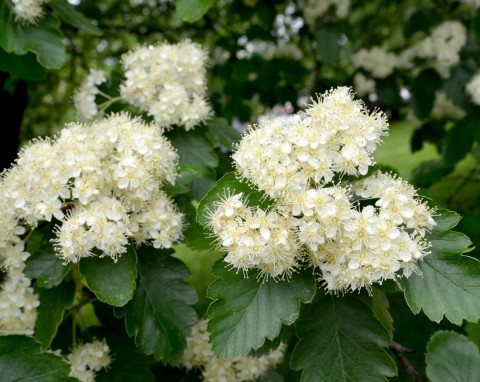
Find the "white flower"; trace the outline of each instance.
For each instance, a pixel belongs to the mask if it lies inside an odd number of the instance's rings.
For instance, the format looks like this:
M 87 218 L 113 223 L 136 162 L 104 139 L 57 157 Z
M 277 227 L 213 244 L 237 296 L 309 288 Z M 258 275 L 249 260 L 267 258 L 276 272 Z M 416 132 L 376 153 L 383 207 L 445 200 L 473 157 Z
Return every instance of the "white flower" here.
M 344 180 L 344 175 L 366 175 L 372 162 L 372 155 L 387 127 L 385 116 L 379 113 L 368 114 L 362 102 L 354 100 L 349 88 L 337 88 L 322 95 L 307 110 L 305 119 L 299 116 L 263 120 L 258 126 L 247 131 L 233 156 L 237 169 L 241 176 L 271 197 L 273 201 L 268 210 L 248 206 L 242 193 L 226 190 L 225 195 L 212 205 L 209 217 L 209 226 L 217 237 L 218 245 L 229 252 L 223 261 L 240 270 L 259 269 L 262 276 L 271 277 L 287 276 L 297 268 L 300 258 L 307 257 L 312 265 L 321 270 L 321 279 L 327 290 L 334 292 L 365 289 L 370 291 L 372 284 L 399 277 L 398 271 L 407 276 L 417 269 L 415 263 L 428 254 L 429 243 L 424 239 L 426 231 L 435 226 L 431 210 L 418 198 L 414 188 L 402 179 L 378 172 L 359 181 Z M 362 207 L 361 199 L 374 199 L 369 205 Z
M 192 334 L 187 340 L 187 346 L 184 352 L 181 364 L 189 370 L 193 368 L 201 368 L 203 381 L 214 382 L 222 381 L 241 382 L 253 381 L 259 379 L 270 369 L 274 368 L 283 360 L 286 347 L 283 343 L 276 349 L 260 357 L 244 356 L 240 356 L 230 359 L 218 359 L 215 355 L 209 342 L 209 334 L 207 330 L 208 321 L 204 318 L 192 327 Z
M 390 52 L 385 51 L 383 48 L 376 46 L 369 49 L 361 49 L 353 55 L 352 60 L 355 67 L 364 69 L 370 73 L 372 77 L 383 79 L 392 73 L 397 66 L 398 59 L 396 55 Z
M 314 28 L 316 21 L 322 16 L 331 8 L 335 8 L 335 15 L 340 19 L 347 17 L 350 10 L 350 0 L 325 0 L 319 1 L 313 0 L 309 0 L 303 10 L 303 13 L 305 21 L 311 28 Z
M 437 71 L 443 78 L 447 78 L 450 73 L 450 69 L 460 61 L 460 51 L 467 39 L 467 33 L 466 29 L 461 22 L 449 20 L 444 22 L 432 30 L 431 34 L 415 45 L 411 48 L 412 52 L 409 56 L 416 56 L 421 58 L 434 59 L 434 66 Z
M 0 270 L 4 278 L 2 281 L 0 291 L 0 335 L 33 335 L 37 314 L 37 307 L 40 305 L 38 297 L 34 292 L 32 287 L 30 286 L 31 282 L 22 272 L 21 268 L 8 267 Z
M 107 368 L 111 361 L 110 348 L 104 339 L 103 341 L 95 340 L 90 343 L 78 344 L 67 357 L 68 362 L 70 365 L 70 371 L 69 376 L 77 379 L 82 382 L 94 382 L 95 380 L 96 372 L 100 371 L 103 368 Z
M 160 189 L 162 182 L 175 182 L 178 155 L 159 127 L 153 124 L 147 125 L 125 114 L 117 114 L 89 125 L 73 124 L 66 126 L 54 139 L 36 140 L 22 150 L 14 166 L 2 174 L 0 181 L 0 190 L 3 196 L 0 203 L 3 212 L 0 218 L 0 255 L 6 266 L 21 266 L 25 258 L 10 250 L 19 246 L 26 231 L 24 224 L 34 227 L 41 221 L 57 221 L 56 236 L 53 241 L 58 254 L 65 262 L 77 262 L 82 258 L 96 254 L 111 257 L 114 261 L 126 251 L 129 240 L 151 244 L 156 248 L 168 248 L 182 236 L 183 216 Z
M 360 72 L 356 73 L 353 79 L 354 84 L 354 88 L 358 95 L 361 97 L 367 96 L 375 91 L 375 87 L 376 85 L 374 80 L 372 79 L 367 78 L 365 75 Z
M 369 114 L 362 102 L 354 99 L 348 87 L 340 87 L 320 96 L 317 102 L 313 102 L 306 111 L 308 116 L 303 119 L 299 116 L 292 118 L 277 118 L 263 121 L 255 128 L 250 129 L 241 140 L 233 157 L 238 172 L 272 197 L 277 198 L 287 193 L 305 190 L 311 179 L 321 183 L 330 182 L 335 173 L 352 175 L 365 174 L 373 162 L 372 156 L 381 136 L 386 134 L 387 123 L 383 112 L 374 112 Z
M 26 23 L 27 24 L 36 24 L 43 16 L 44 11 L 43 7 L 50 0 L 11 0 L 13 7 L 13 11 L 16 17 L 16 19 Z
M 126 80 L 121 84 L 120 89 L 122 98 L 154 117 L 157 124 L 164 128 L 171 128 L 174 124 L 189 130 L 210 117 L 211 111 L 206 99 L 206 71 L 205 67 L 207 56 L 204 50 L 200 46 L 189 41 L 184 41 L 175 45 L 165 44 L 141 47 L 127 53 L 122 58 L 122 65 L 125 71 Z
M 469 95 L 470 96 L 473 103 L 477 105 L 480 105 L 480 72 L 477 72 L 467 84 L 466 86 L 466 90 Z
M 99 91 L 98 86 L 106 82 L 106 78 L 104 72 L 100 70 L 91 69 L 81 86 L 74 92 L 73 100 L 77 118 L 80 121 L 84 122 L 92 120 L 98 113 L 97 104 L 96 106 L 95 98 Z

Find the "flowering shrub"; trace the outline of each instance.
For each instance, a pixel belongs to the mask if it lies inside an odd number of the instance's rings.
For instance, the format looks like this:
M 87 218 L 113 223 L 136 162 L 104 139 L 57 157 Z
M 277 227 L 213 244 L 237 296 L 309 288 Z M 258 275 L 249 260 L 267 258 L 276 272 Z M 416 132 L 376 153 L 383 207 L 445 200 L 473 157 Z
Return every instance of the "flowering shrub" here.
M 478 323 L 480 316 L 480 265 L 468 236 L 453 230 L 461 216 L 445 208 L 458 206 L 468 216 L 458 227 L 477 238 L 477 216 L 457 200 L 465 187 L 475 200 L 478 151 L 477 135 L 480 14 L 478 1 L 430 2 L 282 1 L 271 4 L 250 0 L 241 2 L 113 0 L 94 2 L 0 0 L 0 75 L 9 114 L 21 110 L 23 147 L 0 175 L 0 381 L 48 381 L 323 381 L 444 380 L 446 374 L 462 379 L 479 374 Z M 413 151 L 432 141 L 439 149 L 434 161 L 398 154 L 401 144 L 390 142 L 405 125 L 412 134 Z M 383 166 L 379 152 L 389 152 L 394 167 Z M 446 181 L 458 181 L 446 191 L 437 190 Z M 23 88 L 29 107 L 20 108 Z M 406 168 L 416 167 L 410 180 Z

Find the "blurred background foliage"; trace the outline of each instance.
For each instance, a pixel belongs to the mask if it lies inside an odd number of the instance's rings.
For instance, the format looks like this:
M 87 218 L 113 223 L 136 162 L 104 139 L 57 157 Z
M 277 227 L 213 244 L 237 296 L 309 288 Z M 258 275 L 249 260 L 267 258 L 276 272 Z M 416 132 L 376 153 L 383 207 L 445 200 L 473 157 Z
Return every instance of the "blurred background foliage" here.
M 4 155 L 3 168 L 12 161 L 18 145 L 38 136 L 52 135 L 66 123 L 76 120 L 71 97 L 91 68 L 104 69 L 110 80 L 101 89 L 115 97 L 122 74 L 119 62 L 121 55 L 139 44 L 173 43 L 186 39 L 199 43 L 209 52 L 208 93 L 218 124 L 228 123 L 239 130 L 266 114 L 289 114 L 302 109 L 315 94 L 340 85 L 355 86 L 354 78 L 357 73 L 369 74 L 353 63 L 356 52 L 378 46 L 397 55 L 421 40 L 445 20 L 457 20 L 466 28 L 467 39 L 460 52 L 460 59 L 445 78 L 437 74 L 427 60 L 416 60 L 407 68 L 396 67 L 385 78 L 376 78 L 374 89 L 362 95 L 368 107 L 387 111 L 392 129 L 375 157 L 378 163 L 412 181 L 433 204 L 459 212 L 464 217 L 458 229 L 466 233 L 478 248 L 480 244 L 480 152 L 478 144 L 480 137 L 480 108 L 470 100 L 464 88 L 480 67 L 480 13 L 473 1 L 435 0 L 352 0 L 347 14 L 342 16 L 334 5 L 321 14 L 315 14 L 314 0 L 282 1 L 260 0 L 173 0 L 71 0 L 69 9 L 64 13 L 56 0 L 46 5 L 49 17 L 63 21 L 57 29 L 61 34 L 58 65 L 50 66 L 42 64 L 35 50 L 20 56 L 0 38 L 0 63 L 2 91 L 2 108 L 4 112 L 2 151 Z M 424 370 L 425 346 L 432 333 L 440 328 L 450 328 L 449 323 L 433 324 L 422 314 L 413 316 L 401 296 L 391 294 L 391 314 L 395 324 L 394 340 L 417 352 L 409 356 L 417 370 Z M 199 266 L 197 252 L 182 245 L 176 253 L 195 272 L 192 281 L 202 297 L 211 279 L 207 270 L 219 254 L 211 252 Z M 441 91 L 463 113 L 460 119 L 447 112 L 439 118 L 434 112 L 436 92 Z M 211 177 L 212 183 L 229 169 L 228 150 L 217 150 L 219 163 Z M 464 329 L 470 339 L 480 345 L 480 330 L 478 324 L 468 324 Z M 1 28 L 8 28 L 8 0 L 1 0 Z M 125 105 L 113 105 L 108 111 L 125 109 Z M 199 196 L 209 188 L 210 183 L 200 186 Z M 205 310 L 208 301 L 201 300 L 199 310 Z M 22 66 L 18 65 L 17 57 L 22 57 Z M 401 373 L 397 380 L 407 380 Z M 81 20 L 75 12 L 87 18 Z

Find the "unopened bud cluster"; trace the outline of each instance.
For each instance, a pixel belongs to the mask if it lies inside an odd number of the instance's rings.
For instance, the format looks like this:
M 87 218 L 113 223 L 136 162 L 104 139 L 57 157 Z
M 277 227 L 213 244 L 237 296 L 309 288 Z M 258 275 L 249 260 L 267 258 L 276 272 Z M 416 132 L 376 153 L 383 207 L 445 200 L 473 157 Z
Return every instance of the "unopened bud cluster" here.
M 220 381 L 231 382 L 239 382 L 256 381 L 265 374 L 268 370 L 273 369 L 284 359 L 285 345 L 281 345 L 276 349 L 262 356 L 257 357 L 249 356 L 239 356 L 232 359 L 220 359 L 216 357 L 209 342 L 209 335 L 207 331 L 208 320 L 202 320 L 192 327 L 192 333 L 191 337 L 187 338 L 187 345 L 181 363 L 185 368 L 189 370 L 194 368 L 201 369 L 203 381 L 208 382 L 216 382 Z
M 364 287 L 369 289 L 372 283 L 394 278 L 400 270 L 408 277 L 416 268 L 415 263 L 428 253 L 429 243 L 424 240 L 425 231 L 434 227 L 435 223 L 427 206 L 418 199 L 414 188 L 399 178 L 378 172 L 372 176 L 356 181 L 355 176 L 366 175 L 373 162 L 373 154 L 388 126 L 385 115 L 377 111 L 369 113 L 361 101 L 355 100 L 349 88 L 339 87 L 320 96 L 306 111 L 306 117 L 280 118 L 263 121 L 245 134 L 233 156 L 238 174 L 273 199 L 272 205 L 266 210 L 248 204 L 248 195 L 227 191 L 222 199 L 211 207 L 209 226 L 218 238 L 218 244 L 229 252 L 224 260 L 239 270 L 260 269 L 262 275 L 275 278 L 288 275 L 306 261 L 321 270 L 321 277 L 327 289 L 333 291 L 358 290 Z

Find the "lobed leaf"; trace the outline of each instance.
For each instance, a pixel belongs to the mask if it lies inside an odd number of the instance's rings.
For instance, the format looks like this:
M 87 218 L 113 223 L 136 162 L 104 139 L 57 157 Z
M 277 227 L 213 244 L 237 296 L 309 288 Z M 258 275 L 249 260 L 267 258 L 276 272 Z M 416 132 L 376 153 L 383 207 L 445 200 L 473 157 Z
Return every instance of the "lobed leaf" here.
M 422 275 L 413 274 L 407 279 L 401 280 L 406 300 L 413 313 L 417 314 L 422 310 L 433 321 L 439 322 L 444 316 L 454 324 L 460 325 L 464 319 L 468 321 L 477 321 L 480 317 L 480 262 L 476 259 L 462 254 L 471 250 L 471 240 L 463 234 L 448 229 L 455 227 L 459 220 L 458 214 L 449 212 L 442 212 L 442 216 L 435 218 L 439 223 L 426 238 L 432 243 L 431 253 L 418 263 Z
M 397 369 L 394 361 L 383 348 L 389 345 L 391 340 L 387 330 L 376 320 L 368 306 L 352 296 L 338 297 L 327 295 L 318 300 L 311 308 L 304 313 L 296 325 L 296 330 L 300 339 L 293 352 L 291 360 L 291 367 L 296 370 L 302 370 L 301 382 L 337 381 L 364 382 L 386 381 L 386 377 L 396 376 Z
M 31 255 L 26 261 L 24 272 L 27 277 L 36 279 L 37 286 L 41 288 L 50 288 L 60 284 L 71 268 L 71 262 L 65 265 L 61 259 L 55 254 L 55 250 L 51 240 L 54 236 L 53 230 L 54 224 L 50 223 L 41 229 L 41 232 L 33 232 L 42 235 L 38 247 L 31 251 Z
M 215 2 L 214 0 L 175 0 L 176 9 L 177 13 L 183 21 L 190 23 L 200 20 L 207 12 Z
M 426 363 L 427 365 L 426 370 L 427 376 L 431 382 L 441 382 L 445 381 L 454 382 L 477 382 L 480 375 L 480 354 L 478 348 L 464 336 L 457 333 L 445 331 L 437 331 L 431 338 L 427 345 Z
M 135 250 L 131 244 L 127 248 L 127 252 L 121 255 L 115 263 L 109 256 L 101 257 L 89 257 L 81 259 L 79 268 L 81 273 L 85 278 L 86 286 L 93 292 L 99 300 L 108 304 L 119 307 L 124 306 L 133 296 L 136 287 L 137 269 L 136 270 L 137 256 Z
M 0 336 L 0 380 L 3 382 L 24 381 L 35 382 L 54 382 L 75 381 L 75 379 L 68 377 L 70 370 L 68 363 L 65 362 L 63 358 L 50 353 L 45 353 L 41 352 L 40 345 L 31 338 L 23 336 L 16 335 L 14 336 Z
M 39 63 L 46 68 L 51 69 L 59 69 L 64 65 L 67 59 L 67 55 L 63 35 L 59 28 L 60 24 L 59 20 L 51 14 L 45 14 L 43 18 L 35 25 L 31 24 L 27 25 L 15 21 L 15 17 L 11 12 L 6 2 L 1 2 L 0 5 L 0 36 L 0 45 L 6 52 L 21 55 L 31 52 L 35 54 Z
M 42 344 L 42 349 L 48 349 L 52 341 L 56 336 L 58 328 L 63 321 L 65 310 L 71 306 L 74 300 L 75 290 L 75 282 L 66 282 L 49 289 L 39 288 L 35 291 L 38 293 L 40 304 L 37 310 L 37 318 L 35 326 L 35 340 Z
M 153 354 L 156 359 L 171 363 L 177 362 L 181 356 L 186 345 L 185 337 L 189 335 L 191 326 L 196 322 L 196 313 L 191 306 L 198 300 L 194 289 L 184 281 L 188 275 L 188 271 L 184 264 L 176 258 L 170 256 L 171 252 L 161 251 L 146 247 L 141 247 L 138 251 L 138 285 L 133 298 L 120 312 L 124 314 L 126 328 L 128 335 L 135 338 L 135 343 L 143 348 L 146 354 Z
M 271 279 L 262 282 L 258 277 L 258 272 L 251 272 L 247 279 L 243 274 L 226 269 L 226 265 L 222 260 L 214 265 L 212 273 L 220 278 L 211 284 L 207 295 L 215 301 L 210 306 L 207 314 L 211 317 L 208 326 L 212 348 L 219 357 L 226 358 L 248 353 L 252 349 L 258 349 L 263 345 L 266 339 L 273 340 L 279 335 L 282 324 L 289 325 L 295 322 L 299 315 L 301 304 L 310 302 L 315 295 L 316 287 L 314 276 L 310 273 L 294 273 L 289 280 L 276 281 Z

